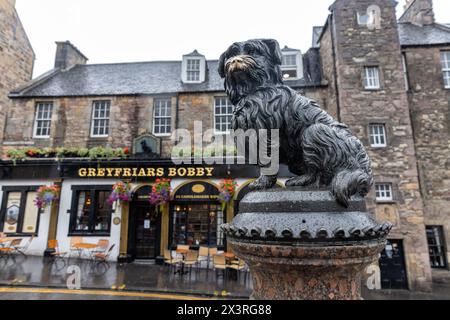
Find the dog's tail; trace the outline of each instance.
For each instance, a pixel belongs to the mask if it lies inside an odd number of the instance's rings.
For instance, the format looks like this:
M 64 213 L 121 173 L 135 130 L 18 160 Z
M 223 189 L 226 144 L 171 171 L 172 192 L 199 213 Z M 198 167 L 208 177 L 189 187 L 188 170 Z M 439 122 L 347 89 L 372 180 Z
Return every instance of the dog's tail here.
M 368 194 L 373 184 L 373 179 L 371 175 L 365 171 L 361 169 L 352 170 L 346 169 L 339 172 L 334 178 L 331 185 L 331 192 L 335 197 L 338 203 L 348 208 L 350 199 L 352 196 L 357 194 L 363 197 Z

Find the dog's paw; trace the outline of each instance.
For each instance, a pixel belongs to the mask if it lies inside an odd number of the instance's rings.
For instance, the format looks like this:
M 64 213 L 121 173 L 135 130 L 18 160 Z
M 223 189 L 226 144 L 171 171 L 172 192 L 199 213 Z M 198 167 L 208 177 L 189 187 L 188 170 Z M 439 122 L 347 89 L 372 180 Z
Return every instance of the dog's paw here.
M 259 178 L 254 182 L 249 185 L 249 189 L 254 191 L 259 190 L 263 190 L 272 188 L 276 183 L 277 181 L 277 177 L 275 176 L 262 176 Z
M 313 175 L 304 175 L 302 176 L 294 177 L 288 180 L 285 184 L 288 187 L 303 187 L 310 186 L 316 184 L 317 180 L 317 177 Z

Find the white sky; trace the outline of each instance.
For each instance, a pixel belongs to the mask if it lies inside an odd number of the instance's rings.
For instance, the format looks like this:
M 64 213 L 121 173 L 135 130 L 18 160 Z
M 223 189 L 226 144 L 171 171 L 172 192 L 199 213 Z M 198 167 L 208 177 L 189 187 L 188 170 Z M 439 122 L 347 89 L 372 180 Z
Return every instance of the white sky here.
M 176 0 L 17 0 L 17 9 L 37 56 L 34 75 L 37 76 L 51 69 L 54 63 L 55 41 L 71 40 L 89 59 L 89 63 L 103 63 L 160 60 L 180 60 L 182 55 L 197 50 L 209 59 L 216 59 L 234 41 L 265 37 L 276 38 L 282 46 L 286 45 L 306 51 L 311 46 L 312 26 L 323 25 L 328 13 L 328 7 L 334 0 Z M 434 0 L 435 13 L 438 21 L 450 23 L 450 0 Z M 405 0 L 401 0 L 397 10 L 402 11 Z

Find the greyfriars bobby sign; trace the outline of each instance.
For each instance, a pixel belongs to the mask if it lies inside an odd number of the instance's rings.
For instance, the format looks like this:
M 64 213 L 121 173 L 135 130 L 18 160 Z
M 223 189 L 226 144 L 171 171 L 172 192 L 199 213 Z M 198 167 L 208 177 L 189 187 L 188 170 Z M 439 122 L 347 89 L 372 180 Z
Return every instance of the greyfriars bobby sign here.
M 158 158 L 161 154 L 161 139 L 153 135 L 149 134 L 145 134 L 134 139 L 133 144 L 133 153 L 136 157 L 153 158 Z
M 393 225 L 387 223 L 379 224 L 366 209 L 364 198 L 369 192 L 373 184 L 372 170 L 370 160 L 361 142 L 346 125 L 338 122 L 329 115 L 314 101 L 302 96 L 284 84 L 281 71 L 282 55 L 278 42 L 271 39 L 256 39 L 232 44 L 220 58 L 218 73 L 224 78 L 226 91 L 235 108 L 232 120 L 233 129 L 276 132 L 271 134 L 269 151 L 279 151 L 281 163 L 288 164 L 290 172 L 296 175 L 286 182 L 287 189 L 274 190 L 278 173 L 267 174 L 264 165 L 260 165 L 262 174 L 250 187 L 254 192 L 249 193 L 239 204 L 239 213 L 231 223 L 222 226 L 235 253 L 249 265 L 253 279 L 253 299 L 315 299 L 322 300 L 361 299 L 361 275 L 365 267 L 376 261 L 386 242 L 386 238 Z

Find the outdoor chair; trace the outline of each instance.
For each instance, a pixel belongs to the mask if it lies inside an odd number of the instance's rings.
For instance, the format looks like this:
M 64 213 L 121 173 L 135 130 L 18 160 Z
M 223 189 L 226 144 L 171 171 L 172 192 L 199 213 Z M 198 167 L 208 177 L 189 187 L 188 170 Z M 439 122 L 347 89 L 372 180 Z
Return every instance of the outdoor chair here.
M 213 258 L 214 269 L 216 273 L 216 281 L 217 279 L 219 270 L 222 270 L 222 272 L 225 279 L 226 273 L 227 264 L 226 266 L 226 260 L 225 256 L 221 255 L 215 255 Z
M 100 239 L 97 244 L 97 246 L 92 252 L 92 254 L 103 253 L 104 253 L 108 250 L 109 244 L 109 240 L 105 239 Z
M 23 239 L 17 239 L 21 241 L 18 241 L 18 243 L 14 243 L 14 241 L 12 241 L 10 246 L 13 247 L 14 251 L 24 256 L 25 257 L 27 257 L 26 253 L 29 248 L 35 237 L 33 234 L 26 242 L 25 245 L 21 245 L 23 241 L 21 240 Z
M 76 245 L 81 243 L 83 242 L 83 238 L 81 237 L 71 237 L 70 239 L 70 243 L 69 256 L 71 257 L 73 252 L 77 254 L 80 259 L 83 251 L 83 249 L 81 248 L 77 248 Z
M 188 251 L 190 250 L 190 246 L 188 245 L 177 245 L 177 250 L 183 250 Z M 178 258 L 182 258 L 184 256 L 179 254 L 177 256 Z
M 63 262 L 64 264 L 61 270 L 66 264 L 65 258 L 68 253 L 69 252 L 61 252 L 59 247 L 59 243 L 58 240 L 49 240 L 48 243 L 48 248 L 51 249 L 55 250 L 55 251 L 51 253 L 51 258 L 50 263 L 51 263 L 55 264 L 57 269 L 59 270 L 60 268 L 58 268 L 58 262 Z
M 207 265 L 207 268 L 209 268 L 209 248 L 207 247 L 202 247 L 202 245 L 199 249 L 198 256 L 198 261 L 200 268 L 202 262 L 206 261 Z
M 236 270 L 238 273 L 238 281 L 240 278 L 241 272 L 247 272 L 247 268 L 246 264 L 244 260 L 240 259 L 241 260 L 234 261 L 229 265 L 227 265 L 227 268 L 234 270 Z
M 111 254 L 111 253 L 115 246 L 115 244 L 113 244 L 108 250 L 103 253 L 94 253 L 92 257 L 94 265 L 94 270 L 98 268 L 102 265 L 106 266 L 105 267 L 105 273 L 109 268 L 109 264 L 108 259 Z
M 189 267 L 191 275 L 192 267 L 198 265 L 198 252 L 196 251 L 190 251 L 186 254 L 186 258 L 182 262 L 184 265 Z
M 175 268 L 180 264 L 182 263 L 182 259 L 178 258 L 173 258 L 170 250 L 166 249 L 165 251 L 164 249 L 164 260 L 165 264 L 169 265 L 171 269 L 174 268 Z
M 8 247 L 0 247 L 0 258 L 4 259 L 5 263 L 5 267 L 10 259 L 13 261 L 14 264 L 16 262 L 15 258 L 13 254 L 14 253 L 14 249 L 10 246 Z

